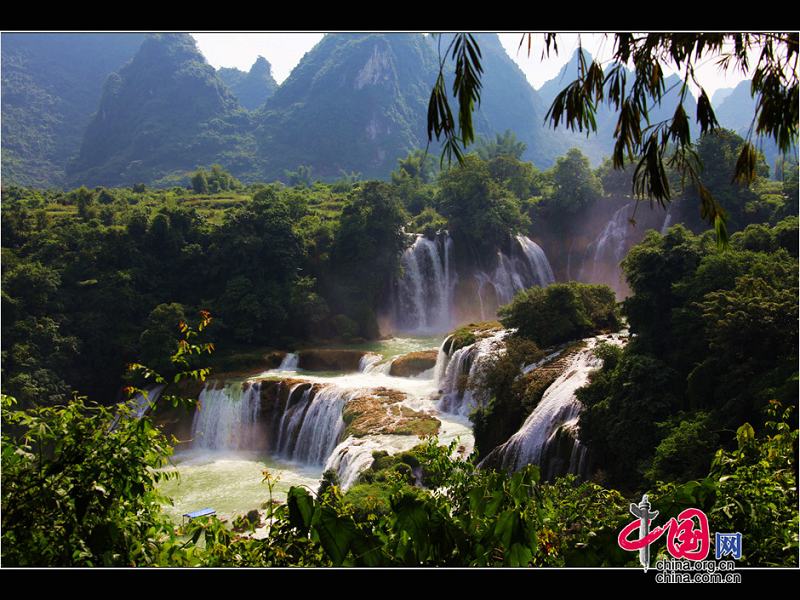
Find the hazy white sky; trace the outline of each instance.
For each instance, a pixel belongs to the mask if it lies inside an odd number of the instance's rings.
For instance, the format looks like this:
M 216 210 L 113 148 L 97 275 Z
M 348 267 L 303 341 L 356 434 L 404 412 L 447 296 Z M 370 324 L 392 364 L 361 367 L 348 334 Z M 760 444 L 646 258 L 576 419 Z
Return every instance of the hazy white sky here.
M 322 37 L 322 33 L 193 33 L 200 49 L 210 64 L 217 68 L 224 66 L 248 70 L 259 55 L 263 56 L 272 64 L 274 77 L 278 83 L 282 82 L 301 59 Z M 534 88 L 538 89 L 542 84 L 556 76 L 563 65 L 572 55 L 578 44 L 578 34 L 562 33 L 558 39 L 559 54 L 542 61 L 543 38 L 542 34 L 534 34 L 530 58 L 527 53 L 527 43 L 518 51 L 519 44 L 522 37 L 522 33 L 500 33 L 501 42 L 511 58 L 519 65 Z M 717 88 L 733 87 L 745 77 L 739 73 L 722 76 L 713 59 L 704 59 L 704 63 L 696 70 L 710 97 Z M 584 48 L 602 61 L 609 60 L 613 51 L 613 36 L 593 33 L 582 33 L 579 37 Z

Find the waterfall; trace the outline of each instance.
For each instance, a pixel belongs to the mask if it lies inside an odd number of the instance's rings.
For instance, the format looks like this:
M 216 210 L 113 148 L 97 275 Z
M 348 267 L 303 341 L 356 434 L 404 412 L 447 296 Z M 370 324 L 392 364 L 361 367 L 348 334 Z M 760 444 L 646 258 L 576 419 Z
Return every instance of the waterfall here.
M 515 237 L 519 243 L 531 269 L 535 274 L 536 279 L 535 284 L 543 287 L 554 282 L 555 278 L 550 264 L 542 248 L 537 244 L 525 236 L 519 235 Z
M 138 393 L 132 398 L 121 403 L 126 406 L 132 411 L 128 414 L 136 419 L 140 419 L 150 412 L 160 396 L 165 387 L 165 383 L 147 388 L 143 393 Z M 120 411 L 115 416 L 111 423 L 110 430 L 116 429 L 123 415 Z
M 323 465 L 336 445 L 345 427 L 342 418 L 342 408 L 358 391 L 341 389 L 333 384 L 322 387 L 300 383 L 290 389 L 281 419 L 278 426 L 277 438 L 272 445 L 272 450 L 287 460 L 302 462 L 312 465 Z
M 478 283 L 478 298 L 480 306 L 482 319 L 494 318 L 494 314 L 488 314 L 484 297 L 484 291 L 490 285 L 495 295 L 495 304 L 489 303 L 495 310 L 501 305 L 510 303 L 517 292 L 535 285 L 543 287 L 555 281 L 554 274 L 545 254 L 539 245 L 524 236 L 518 234 L 515 238 L 517 244 L 512 246 L 511 256 L 499 251 L 497 252 L 495 269 L 490 273 L 483 271 L 476 272 L 474 276 Z
M 370 352 L 361 357 L 359 364 L 359 372 L 364 373 L 380 373 L 388 375 L 391 368 L 391 360 L 384 362 L 384 358 L 382 355 Z
M 460 265 L 458 273 L 453 258 L 454 242 L 447 232 L 442 232 L 433 240 L 417 234 L 414 242 L 401 257 L 403 275 L 394 282 L 391 307 L 391 319 L 394 330 L 417 334 L 436 333 L 450 330 L 456 324 L 457 304 L 461 307 L 480 307 L 482 319 L 493 318 L 498 305 L 510 302 L 516 292 L 534 285 L 545 286 L 555 281 L 552 269 L 542 248 L 525 236 L 518 235 L 510 239 L 510 247 L 505 251 L 498 250 L 492 259 L 490 268 L 480 268 L 476 265 Z M 469 294 L 456 297 L 455 290 L 458 280 L 478 282 L 474 298 Z
M 434 371 L 437 387 L 442 394 L 436 408 L 445 412 L 468 417 L 473 409 L 486 403 L 488 394 L 483 388 L 483 376 L 486 365 L 490 358 L 504 351 L 502 342 L 509 331 L 501 330 L 471 344 L 450 352 L 445 347 L 452 347 L 452 339 L 448 338 L 443 342 Z
M 665 217 L 664 221 L 660 230 L 660 234 L 664 235 L 672 223 L 672 212 L 674 203 L 670 202 Z
M 632 228 L 629 219 L 637 202 L 633 201 L 626 204 L 617 210 L 594 241 L 587 247 L 583 265 L 580 270 L 579 279 L 584 282 L 591 283 L 607 283 L 619 293 L 622 287 L 620 264 L 632 241 L 628 238 Z
M 261 434 L 258 420 L 260 409 L 260 382 L 249 384 L 233 383 L 217 389 L 207 384 L 200 394 L 198 406 L 193 419 L 192 428 L 193 447 L 209 450 L 248 450 L 263 446 L 266 442 Z
M 277 370 L 282 371 L 295 371 L 298 369 L 299 359 L 299 355 L 296 353 L 287 353 L 282 360 L 282 361 Z
M 616 336 L 599 336 L 587 340 L 587 346 L 574 355 L 564 371 L 546 390 L 539 403 L 518 431 L 507 441 L 493 450 L 482 463 L 496 464 L 509 471 L 515 471 L 528 464 L 536 464 L 541 466 L 546 477 L 560 472 L 581 473 L 586 459 L 586 449 L 578 440 L 578 421 L 582 406 L 575 396 L 576 390 L 587 384 L 590 373 L 602 365 L 602 361 L 594 356 L 593 351 L 598 341 L 608 341 L 612 343 L 620 343 Z M 559 459 L 564 466 L 556 469 L 553 462 Z M 567 446 L 566 461 L 560 457 Z
M 446 232 L 431 240 L 422 235 L 417 235 L 413 244 L 402 254 L 401 261 L 403 275 L 397 280 L 394 309 L 394 323 L 399 330 L 418 333 L 429 333 L 449 330 L 452 325 L 452 314 L 453 294 L 456 281 L 451 258 L 453 241 Z

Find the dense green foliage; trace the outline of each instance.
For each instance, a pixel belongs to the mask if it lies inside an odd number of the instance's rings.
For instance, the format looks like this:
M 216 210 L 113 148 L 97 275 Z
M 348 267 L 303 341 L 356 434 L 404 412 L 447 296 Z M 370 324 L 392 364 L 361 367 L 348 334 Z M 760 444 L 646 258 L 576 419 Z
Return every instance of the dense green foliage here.
M 440 192 L 438 198 L 438 210 L 448 220 L 452 235 L 465 239 L 471 247 L 487 249 L 497 245 L 509 235 L 522 231 L 528 223 L 526 215 L 521 212 L 517 198 L 491 176 L 487 163 L 473 156 L 468 156 L 463 165 L 459 165 L 443 174 L 440 181 Z
M 286 504 L 268 504 L 268 537 L 254 540 L 248 533 L 248 520 L 238 519 L 235 532 L 214 517 L 195 519 L 182 531 L 169 524 L 160 512 L 155 484 L 161 473 L 153 470 L 167 455 L 162 436 L 145 420 L 124 419 L 108 434 L 109 411 L 87 411 L 80 403 L 68 408 L 47 409 L 34 414 L 4 411 L 4 416 L 27 433 L 18 438 L 3 437 L 3 456 L 7 481 L 3 488 L 3 565 L 210 566 L 563 566 L 638 565 L 636 556 L 618 549 L 616 535 L 629 520 L 626 500 L 617 492 L 568 477 L 542 484 L 537 467 L 527 467 L 513 475 L 476 469 L 473 462 L 451 458 L 456 445 L 438 447 L 434 438 L 398 458 L 375 454 L 373 467 L 364 473 L 363 480 L 344 495 L 330 476 L 315 497 L 304 488 L 290 488 Z M 739 450 L 717 453 L 710 476 L 684 485 L 666 484 L 651 490 L 651 500 L 668 515 L 689 507 L 700 507 L 709 514 L 711 530 L 740 531 L 748 541 L 742 565 L 793 565 L 797 549 L 796 430 L 787 425 L 791 415 L 775 412 L 766 437 L 756 437 L 748 424 L 739 429 Z M 10 504 L 20 492 L 20 486 L 30 496 L 22 511 Z M 96 445 L 76 444 L 78 434 L 96 436 Z M 42 441 L 51 445 L 47 456 L 36 454 Z M 271 494 L 273 479 L 267 471 L 264 478 Z M 418 469 L 423 481 L 416 484 L 413 470 Z M 128 459 L 118 464 L 121 453 Z
M 572 340 L 579 339 L 603 331 L 614 331 L 619 328 L 620 319 L 613 291 L 607 286 L 571 282 L 562 284 L 552 284 L 544 288 L 533 287 L 518 293 L 509 305 L 500 308 L 499 317 L 504 326 L 516 329 L 516 335 L 532 340 L 541 347 L 548 347 Z
M 342 212 L 339 230 L 331 250 L 332 280 L 327 282 L 332 292 L 332 304 L 343 315 L 354 320 L 362 337 L 373 338 L 379 334 L 374 312 L 380 293 L 386 286 L 387 276 L 391 277 L 398 270 L 399 258 L 407 242 L 400 228 L 407 220 L 407 215 L 392 188 L 386 183 L 368 182 L 354 192 Z
M 796 147 L 798 131 L 798 35 L 794 33 L 730 33 L 615 33 L 612 59 L 604 70 L 600 62 L 583 53 L 579 42 L 575 79 L 554 95 L 545 119 L 555 128 L 563 123 L 566 128 L 589 133 L 598 132 L 597 109 L 605 104 L 618 115 L 614 133 L 613 165 L 620 170 L 634 163 L 633 188 L 636 195 L 666 206 L 672 198 L 671 185 L 664 165 L 670 163 L 696 190 L 703 219 L 714 226 L 720 246 L 727 245 L 726 212 L 701 178 L 702 163 L 696 160 L 690 121 L 686 107 L 690 83 L 700 90 L 694 115 L 701 134 L 714 132 L 719 126 L 713 107 L 695 72 L 694 64 L 706 55 L 718 56 L 722 71 L 734 68 L 747 72 L 751 51 L 760 53 L 749 90 L 756 102 L 749 136 L 753 133 L 772 137 L 784 154 Z M 442 88 L 444 62 L 440 63 L 439 76 L 430 94 L 428 117 L 428 139 L 444 139 L 443 156 L 455 156 L 463 163 L 462 146 L 466 147 L 474 138 L 472 114 L 481 97 L 483 67 L 480 46 L 470 33 L 455 34 L 451 43 L 454 59 L 460 47 L 469 46 L 469 58 L 455 61 L 453 90 L 458 99 L 458 120 L 453 119 L 448 97 Z M 742 147 L 730 178 L 750 184 L 757 176 L 758 153 L 748 137 Z M 672 61 L 685 72 L 672 88 L 679 88 L 674 111 L 660 121 L 655 113 L 662 107 L 669 89 L 661 62 Z M 545 53 L 558 52 L 557 33 L 545 33 Z M 528 49 L 530 54 L 532 33 L 527 33 Z
M 516 432 L 538 403 L 547 387 L 555 377 L 542 376 L 544 372 L 540 369 L 535 370 L 535 374 L 529 377 L 520 377 L 520 366 L 534 363 L 543 358 L 545 354 L 534 342 L 525 338 L 511 336 L 506 343 L 506 351 L 494 357 L 486 369 L 483 381 L 487 389 L 491 390 L 491 397 L 487 405 L 477 407 L 471 416 L 475 441 L 475 449 L 480 457 L 486 457 L 492 449 L 504 442 Z
M 257 356 L 254 350 L 314 340 L 353 340 L 378 337 L 376 316 L 408 240 L 400 228 L 431 234 L 446 228 L 493 256 L 513 231 L 525 232 L 524 201 L 547 177 L 532 166 L 505 155 L 486 163 L 474 156 L 469 166 L 438 173 L 425 152 L 416 150 L 400 161 L 391 183 L 361 182 L 354 173 L 331 184 L 312 183 L 309 178 L 292 188 L 276 184 L 245 186 L 218 165 L 198 169 L 184 187 L 151 190 L 138 184 L 132 188 L 80 188 L 66 193 L 6 187 L 2 209 L 3 269 L 3 362 L 4 390 L 25 405 L 66 399 L 74 389 L 97 400 L 114 396 L 125 363 L 140 357 L 157 366 L 165 363 L 164 345 L 173 320 L 202 308 L 218 316 L 211 333 L 226 353 L 215 360 L 228 365 L 227 354 Z M 464 203 L 460 193 L 470 193 L 471 203 Z M 482 218 L 488 206 L 494 219 Z
M 123 413 L 118 427 L 111 427 L 116 414 L 111 409 L 86 404 L 82 399 L 74 399 L 66 405 L 42 408 L 24 412 L 14 410 L 11 398 L 3 396 L 3 437 L 2 442 L 3 476 L 2 514 L 3 566 L 128 566 L 170 562 L 170 553 L 163 551 L 165 540 L 175 540 L 174 527 L 162 513 L 159 503 L 165 500 L 157 493 L 157 482 L 166 475 L 158 469 L 166 464 L 170 449 L 163 435 L 146 419 L 139 421 Z M 8 430 L 21 432 L 18 440 L 8 436 Z
M 628 254 L 623 265 L 634 294 L 623 302 L 623 310 L 635 339 L 623 350 L 606 350 L 605 366 L 578 395 L 587 407 L 581 418 L 582 437 L 590 443 L 611 484 L 627 487 L 640 485 L 644 479 L 681 481 L 702 475 L 719 442 L 730 443 L 731 433 L 745 421 L 760 427 L 764 407 L 773 399 L 790 406 L 797 400 L 797 355 L 798 289 L 796 248 L 797 220 L 793 217 L 775 227 L 752 226 L 732 237 L 730 251 L 719 252 L 708 235 L 695 236 L 680 226 L 671 227 L 664 237 L 652 232 Z

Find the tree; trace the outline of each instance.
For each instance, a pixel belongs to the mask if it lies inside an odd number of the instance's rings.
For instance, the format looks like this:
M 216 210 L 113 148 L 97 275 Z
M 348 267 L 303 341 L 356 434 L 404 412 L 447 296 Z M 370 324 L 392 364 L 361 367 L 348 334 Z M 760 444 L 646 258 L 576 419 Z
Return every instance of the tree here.
M 378 330 L 374 311 L 387 277 L 398 272 L 400 256 L 405 247 L 407 240 L 401 228 L 409 219 L 392 186 L 383 182 L 370 181 L 358 186 L 352 191 L 340 217 L 340 225 L 331 250 L 331 272 L 326 274 L 326 284 L 337 310 L 356 320 L 360 325 L 363 337 L 370 338 L 377 336 Z
M 443 173 L 440 179 L 440 190 L 438 198 L 438 210 L 448 221 L 453 234 L 463 237 L 476 247 L 490 248 L 499 245 L 510 234 L 521 232 L 529 223 L 527 216 L 521 212 L 519 200 L 508 190 L 494 180 L 487 164 L 476 156 L 470 155 L 465 158 L 464 162 Z
M 603 191 L 600 182 L 593 172 L 588 159 L 578 148 L 571 148 L 565 156 L 558 158 L 553 170 L 554 191 L 550 200 L 556 203 L 560 208 L 569 213 L 576 213 L 602 195 Z
M 208 182 L 206 173 L 204 169 L 198 169 L 191 178 L 191 183 L 193 191 L 198 194 L 207 194 L 209 190 Z
M 749 138 L 754 134 L 772 137 L 785 154 L 796 143 L 798 132 L 798 33 L 613 33 L 615 48 L 611 64 L 604 69 L 597 59 L 588 64 L 584 53 L 578 51 L 579 77 L 556 95 L 546 117 L 554 128 L 561 124 L 572 130 L 596 132 L 595 110 L 603 101 L 619 113 L 615 134 L 614 167 L 620 169 L 631 163 L 636 164 L 632 189 L 637 196 L 655 199 L 663 208 L 670 200 L 672 194 L 664 163 L 675 166 L 697 188 L 703 218 L 715 226 L 719 244 L 727 243 L 726 212 L 700 179 L 700 167 L 692 145 L 689 118 L 683 106 L 691 83 L 699 87 L 696 118 L 702 134 L 716 130 L 719 126 L 709 98 L 696 76 L 695 65 L 710 54 L 717 57 L 721 69 L 748 71 L 751 52 L 758 51 L 759 56 L 752 79 L 751 92 L 757 99 L 750 133 L 738 156 L 733 177 L 742 182 L 751 182 L 756 176 L 758 153 Z M 454 35 L 444 54 L 451 53 L 456 67 L 452 91 L 457 98 L 459 108 L 457 125 L 451 110 L 443 72 L 447 61 L 440 59 L 440 71 L 429 100 L 428 121 L 428 140 L 444 138 L 442 157 L 464 159 L 462 150 L 475 140 L 471 111 L 480 101 L 482 66 L 479 45 L 471 34 L 462 33 Z M 662 64 L 671 60 L 683 74 L 679 100 L 672 117 L 660 122 L 650 123 L 651 102 L 659 104 L 666 91 Z M 544 54 L 558 51 L 557 34 L 546 33 Z M 527 41 L 530 54 L 532 34 L 524 34 L 519 47 Z M 634 68 L 634 82 L 628 82 L 627 64 Z
M 527 147 L 525 143 L 517 139 L 515 134 L 511 130 L 507 130 L 502 135 L 497 133 L 494 140 L 479 139 L 475 146 L 474 151 L 484 160 L 489 160 L 503 156 L 509 156 L 520 160 Z

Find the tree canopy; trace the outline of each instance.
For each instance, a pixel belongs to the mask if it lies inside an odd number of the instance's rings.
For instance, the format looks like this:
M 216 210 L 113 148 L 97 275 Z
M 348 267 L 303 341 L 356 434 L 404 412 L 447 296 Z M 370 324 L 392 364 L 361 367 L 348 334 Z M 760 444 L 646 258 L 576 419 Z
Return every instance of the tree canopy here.
M 672 195 L 665 165 L 676 168 L 697 189 L 703 218 L 714 225 L 720 243 L 727 243 L 726 211 L 701 179 L 701 164 L 693 147 L 689 121 L 684 105 L 691 84 L 699 89 L 695 119 L 702 134 L 716 130 L 719 126 L 710 100 L 695 71 L 700 59 L 715 56 L 721 70 L 748 72 L 753 54 L 759 55 L 752 76 L 751 93 L 757 100 L 749 135 L 738 156 L 732 178 L 743 183 L 751 183 L 757 175 L 758 154 L 751 140 L 753 133 L 773 138 L 782 152 L 786 153 L 796 144 L 798 129 L 798 33 L 614 33 L 614 55 L 605 70 L 597 59 L 588 62 L 582 50 L 577 53 L 579 62 L 578 77 L 556 95 L 545 118 L 555 128 L 562 124 L 570 130 L 597 132 L 595 116 L 598 107 L 604 103 L 618 112 L 613 160 L 616 170 L 635 163 L 633 191 L 639 197 L 655 200 L 664 207 Z M 458 101 L 458 120 L 453 118 L 443 72 L 447 62 L 440 59 L 440 73 L 430 95 L 428 117 L 428 140 L 444 138 L 442 157 L 465 159 L 462 150 L 475 140 L 471 114 L 481 98 L 482 57 L 478 42 L 470 33 L 453 35 L 445 54 L 451 53 L 456 68 L 451 91 Z M 663 66 L 672 63 L 682 75 L 680 95 L 672 117 L 659 122 L 651 122 L 651 111 L 667 93 Z M 545 33 L 545 55 L 558 52 L 557 34 Z M 519 48 L 527 42 L 530 55 L 533 34 L 523 34 Z M 633 67 L 634 81 L 629 81 L 629 65 Z

